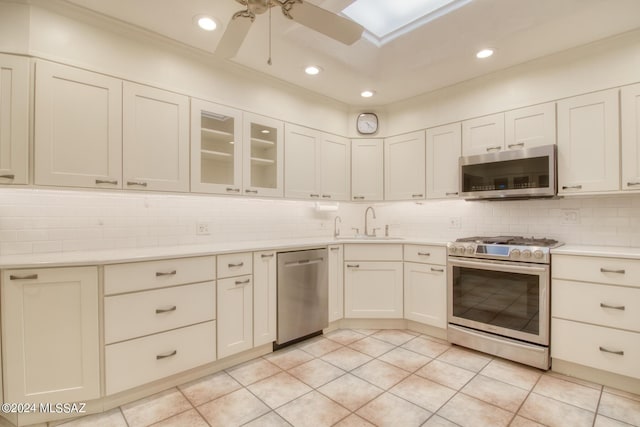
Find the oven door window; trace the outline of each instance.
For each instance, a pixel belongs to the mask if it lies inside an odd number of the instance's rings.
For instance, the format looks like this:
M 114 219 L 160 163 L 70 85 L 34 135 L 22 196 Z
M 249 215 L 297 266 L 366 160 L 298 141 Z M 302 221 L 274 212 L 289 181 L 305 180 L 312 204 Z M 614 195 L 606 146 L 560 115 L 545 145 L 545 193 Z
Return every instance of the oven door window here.
M 453 317 L 470 321 L 469 325 L 480 324 L 493 326 L 499 328 L 537 336 L 540 336 L 540 275 L 478 269 L 462 267 L 453 267 L 452 299 L 452 311 Z

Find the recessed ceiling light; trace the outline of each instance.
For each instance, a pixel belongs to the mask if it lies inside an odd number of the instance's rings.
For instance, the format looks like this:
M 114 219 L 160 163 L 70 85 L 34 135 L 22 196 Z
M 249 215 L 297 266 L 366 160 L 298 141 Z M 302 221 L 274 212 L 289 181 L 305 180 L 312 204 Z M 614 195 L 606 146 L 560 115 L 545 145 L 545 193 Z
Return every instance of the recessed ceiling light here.
M 194 19 L 199 27 L 204 30 L 207 31 L 212 31 L 216 29 L 218 25 L 217 24 L 217 23 L 212 17 L 204 15 L 198 15 Z
M 488 49 L 483 49 L 479 51 L 476 53 L 476 57 L 482 59 L 487 58 L 493 55 L 494 54 L 494 50 L 492 49 L 486 48 Z
M 305 68 L 305 73 L 309 75 L 316 75 L 320 73 L 322 69 L 318 66 L 313 65 Z
M 373 96 L 375 92 L 371 90 L 366 90 L 362 92 L 361 93 L 361 97 L 366 98 L 372 97 Z

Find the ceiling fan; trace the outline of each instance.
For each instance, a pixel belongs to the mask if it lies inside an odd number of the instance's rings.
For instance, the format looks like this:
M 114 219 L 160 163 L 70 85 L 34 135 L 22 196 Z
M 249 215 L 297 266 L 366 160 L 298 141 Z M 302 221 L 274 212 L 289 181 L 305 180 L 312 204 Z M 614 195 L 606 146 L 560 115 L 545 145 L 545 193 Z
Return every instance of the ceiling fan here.
M 359 40 L 364 29 L 361 25 L 312 4 L 305 0 L 235 0 L 247 8 L 234 14 L 216 49 L 216 54 L 223 57 L 228 58 L 235 56 L 246 37 L 252 23 L 258 15 L 262 14 L 274 7 L 279 6 L 286 17 L 310 28 L 344 44 L 350 45 Z

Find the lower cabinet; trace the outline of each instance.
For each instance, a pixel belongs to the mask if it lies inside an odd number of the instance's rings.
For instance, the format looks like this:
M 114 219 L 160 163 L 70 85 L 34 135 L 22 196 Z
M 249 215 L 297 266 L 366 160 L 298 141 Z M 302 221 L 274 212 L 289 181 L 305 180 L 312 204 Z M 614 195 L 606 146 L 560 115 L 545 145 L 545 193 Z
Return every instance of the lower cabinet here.
M 446 328 L 446 280 L 445 267 L 440 265 L 422 264 L 410 262 L 404 262 L 404 318 L 417 322 L 441 328 Z
M 328 298 L 329 315 L 328 320 L 331 322 L 344 318 L 344 265 L 343 260 L 344 258 L 342 245 L 330 245 L 328 248 Z
M 254 270 L 253 283 L 253 346 L 255 347 L 275 341 L 277 332 L 277 261 L 275 251 L 266 251 L 253 253 L 253 266 Z
M 350 318 L 403 318 L 403 262 L 387 262 L 347 261 L 345 265 L 345 317 Z
M 253 287 L 251 274 L 218 280 L 217 293 L 217 317 L 218 321 L 217 350 L 219 359 L 253 348 Z
M 4 383 L 4 402 L 21 403 L 42 403 L 84 402 L 100 397 L 100 369 L 98 267 L 74 267 L 21 270 L 5 270 L 2 274 L 2 291 L 1 300 Z

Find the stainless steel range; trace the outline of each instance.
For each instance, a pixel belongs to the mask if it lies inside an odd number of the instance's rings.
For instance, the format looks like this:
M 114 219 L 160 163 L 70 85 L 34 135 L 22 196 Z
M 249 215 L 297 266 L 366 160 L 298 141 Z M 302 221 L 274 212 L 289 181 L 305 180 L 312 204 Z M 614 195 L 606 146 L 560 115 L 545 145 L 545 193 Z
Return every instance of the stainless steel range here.
M 513 236 L 463 238 L 448 244 L 448 337 L 450 342 L 547 370 L 550 366 L 549 347 L 550 297 L 550 250 L 561 245 L 557 240 L 528 238 Z

